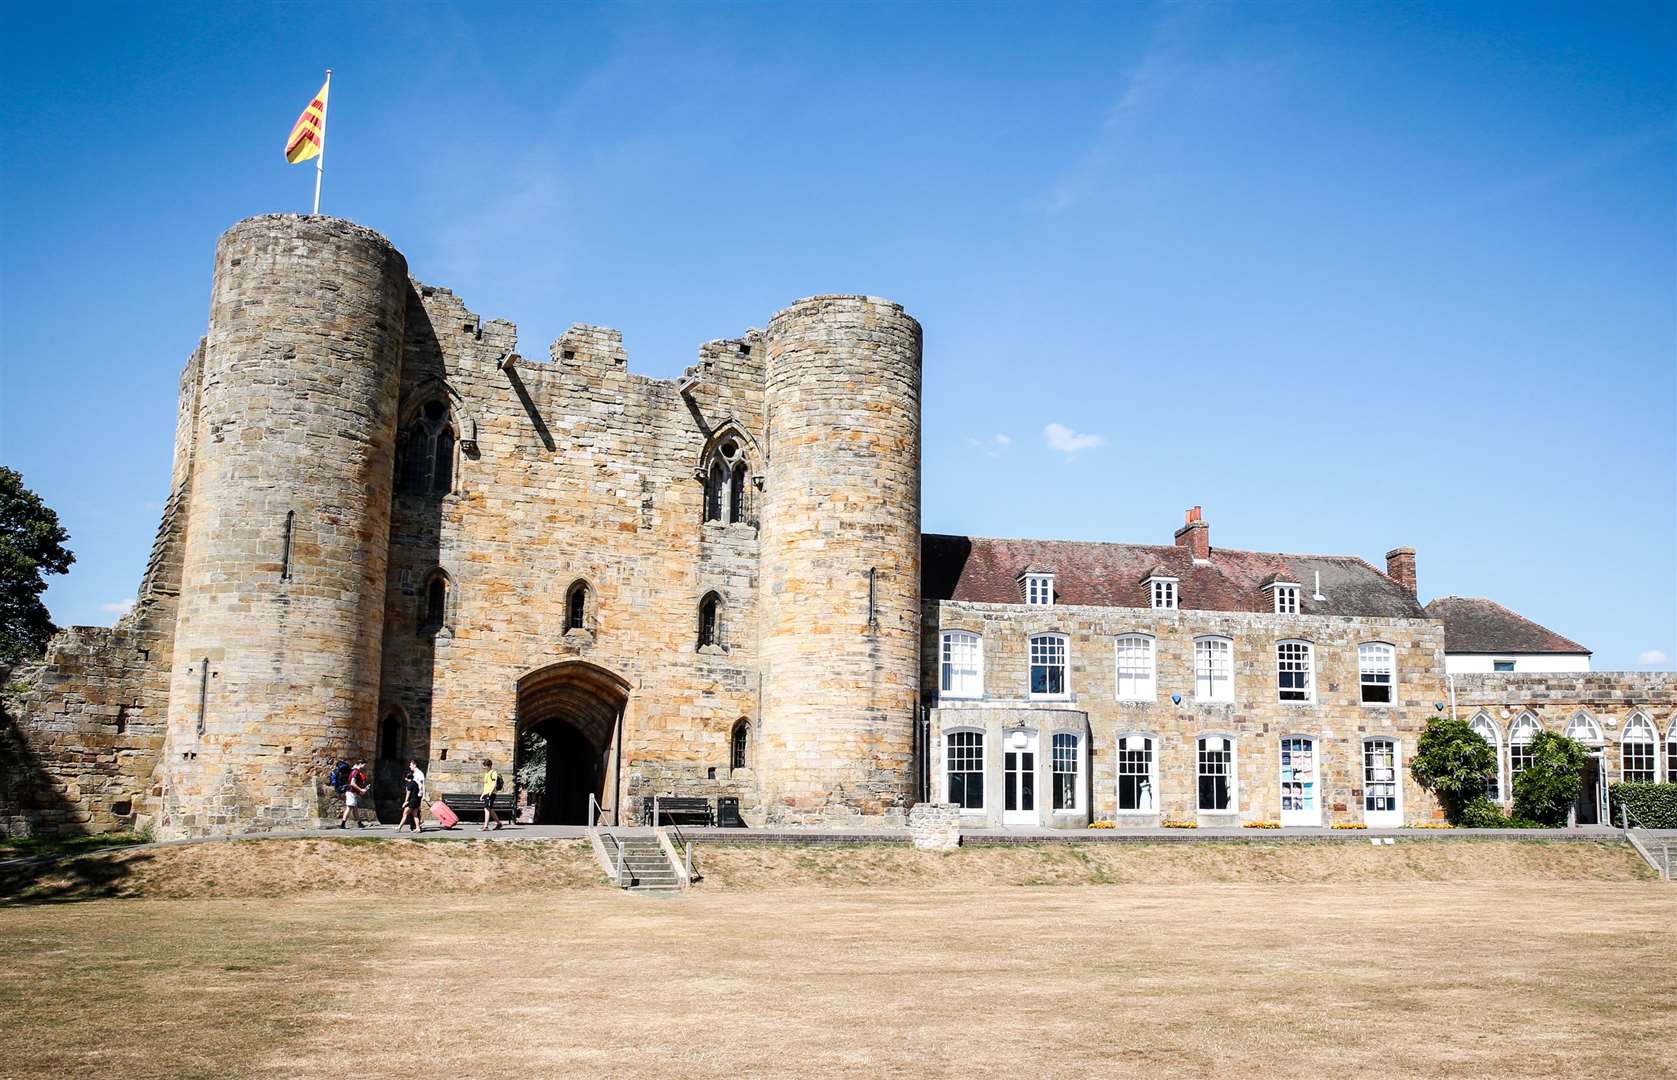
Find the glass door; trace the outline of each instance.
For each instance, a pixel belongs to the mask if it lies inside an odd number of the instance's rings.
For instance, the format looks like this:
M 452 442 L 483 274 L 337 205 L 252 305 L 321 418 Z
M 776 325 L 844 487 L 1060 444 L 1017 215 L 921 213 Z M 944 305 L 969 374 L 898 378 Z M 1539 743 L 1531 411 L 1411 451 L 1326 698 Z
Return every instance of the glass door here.
M 1301 737 L 1282 738 L 1280 745 L 1279 778 L 1281 797 L 1281 823 L 1284 827 L 1320 826 L 1321 819 L 1317 780 L 1318 775 L 1315 739 Z
M 1368 739 L 1363 744 L 1364 765 L 1363 770 L 1364 789 L 1363 794 L 1365 824 L 1372 828 L 1393 828 L 1402 826 L 1401 795 L 1401 779 L 1398 772 L 1399 758 L 1396 741 L 1389 739 Z
M 1039 823 L 1035 802 L 1036 752 L 1036 734 L 1017 730 L 1007 737 L 1004 752 L 1004 803 L 1002 821 L 1004 825 L 1034 825 Z

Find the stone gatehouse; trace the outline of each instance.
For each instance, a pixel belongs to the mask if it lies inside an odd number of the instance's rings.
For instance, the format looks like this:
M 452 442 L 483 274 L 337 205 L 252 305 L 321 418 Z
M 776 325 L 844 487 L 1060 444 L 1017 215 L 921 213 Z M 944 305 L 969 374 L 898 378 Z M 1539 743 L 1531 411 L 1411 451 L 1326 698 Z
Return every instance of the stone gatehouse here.
M 540 792 L 520 791 L 527 813 L 542 821 L 636 820 L 652 796 L 733 798 L 750 825 L 901 824 L 917 802 L 956 802 L 970 824 L 1082 827 L 1092 820 L 1400 824 L 1436 813 L 1403 767 L 1420 727 L 1447 704 L 1446 625 L 1418 605 L 1413 551 L 1393 550 L 1384 571 L 1353 557 L 1283 555 L 1214 548 L 1196 508 L 1171 545 L 1063 544 L 920 534 L 921 327 L 900 305 L 871 296 L 817 296 L 792 303 L 760 328 L 708 343 L 678 380 L 633 375 L 617 330 L 573 325 L 541 359 L 520 356 L 513 324 L 481 318 L 448 290 L 411 279 L 404 257 L 378 233 L 333 218 L 273 215 L 237 223 L 217 244 L 208 332 L 182 371 L 171 487 L 135 609 L 115 626 L 62 632 L 41 661 L 13 672 L 0 739 L 0 822 L 10 831 L 99 830 L 149 825 L 166 837 L 310 827 L 337 816 L 325 775 L 340 757 L 372 761 L 381 810 L 389 812 L 403 760 L 423 762 L 433 791 L 472 791 L 483 758 L 510 772 L 541 759 Z M 1672 737 L 1672 679 L 1625 681 L 1621 703 Z M 1654 768 L 1671 776 L 1673 752 L 1659 743 Z

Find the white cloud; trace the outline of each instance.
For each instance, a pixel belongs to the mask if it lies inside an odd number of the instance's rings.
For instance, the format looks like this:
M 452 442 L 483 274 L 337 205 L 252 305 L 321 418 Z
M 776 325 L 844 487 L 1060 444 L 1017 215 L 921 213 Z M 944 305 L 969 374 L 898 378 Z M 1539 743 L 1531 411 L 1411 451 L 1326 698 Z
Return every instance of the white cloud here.
M 1014 439 L 1006 433 L 998 433 L 987 439 L 981 439 L 977 437 L 968 437 L 965 441 L 967 446 L 977 449 L 982 449 L 989 458 L 998 458 L 1012 446 Z
M 1043 430 L 1044 439 L 1052 450 L 1065 454 L 1069 460 L 1082 450 L 1098 448 L 1106 445 L 1105 437 L 1098 434 L 1077 432 L 1073 429 L 1058 423 L 1049 423 Z
M 133 607 L 136 601 L 133 597 L 123 600 L 101 604 L 100 611 L 104 613 L 119 616 L 125 614 Z
M 1649 649 L 1640 653 L 1637 658 L 1637 665 L 1644 666 L 1662 665 L 1669 662 L 1669 657 L 1665 652 L 1659 649 Z

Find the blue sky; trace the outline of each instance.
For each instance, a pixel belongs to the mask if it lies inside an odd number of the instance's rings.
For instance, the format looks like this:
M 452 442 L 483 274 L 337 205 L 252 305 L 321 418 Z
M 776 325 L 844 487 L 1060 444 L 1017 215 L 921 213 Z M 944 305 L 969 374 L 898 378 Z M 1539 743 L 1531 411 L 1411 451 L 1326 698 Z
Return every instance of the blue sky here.
M 0 456 L 62 513 L 79 563 L 47 593 L 60 623 L 107 623 L 136 589 L 167 486 L 177 373 L 205 326 L 214 238 L 241 216 L 309 207 L 312 170 L 283 164 L 282 141 L 328 65 L 334 69 L 323 210 L 379 228 L 403 249 L 417 277 L 454 288 L 476 312 L 517 322 L 524 353 L 537 355 L 573 321 L 622 327 L 635 371 L 673 377 L 706 339 L 734 334 L 804 294 L 863 291 L 900 300 L 925 324 L 925 527 L 930 531 L 1167 543 L 1186 506 L 1202 503 L 1216 546 L 1361 555 L 1378 565 L 1390 546 L 1417 547 L 1422 595 L 1487 595 L 1595 649 L 1597 668 L 1668 667 L 1677 650 L 1677 24 L 1671 4 L 817 5 L 371 5 L 14 7 L 1 113 L 14 137 L 0 192 Z

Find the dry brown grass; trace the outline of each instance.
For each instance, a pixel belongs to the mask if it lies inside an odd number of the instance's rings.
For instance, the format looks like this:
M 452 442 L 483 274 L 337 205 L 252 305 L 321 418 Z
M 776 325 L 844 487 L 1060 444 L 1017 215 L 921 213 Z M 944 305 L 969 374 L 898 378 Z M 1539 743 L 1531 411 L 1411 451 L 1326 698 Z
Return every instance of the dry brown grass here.
M 1671 999 L 1677 991 L 1668 929 L 1677 917 L 1677 887 L 1649 881 L 1124 884 L 1092 887 L 837 887 L 831 866 L 802 887 L 749 891 L 744 868 L 762 849 L 708 850 L 709 884 L 676 900 L 637 897 L 602 888 L 462 892 L 439 901 L 315 895 L 226 900 L 113 900 L 0 907 L 0 1077 L 96 1075 L 235 1078 L 658 1076 L 702 1077 L 1127 1075 L 1426 1076 L 1670 1076 Z M 1040 873 L 1030 848 L 984 862 Z M 396 858 L 459 859 L 463 855 L 405 851 Z M 772 857 L 796 860 L 827 849 L 780 850 Z M 938 856 L 941 868 L 977 866 Z

